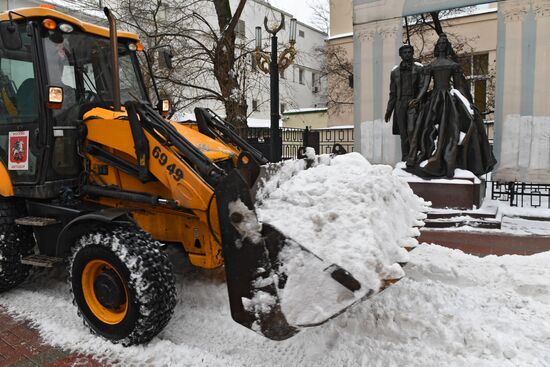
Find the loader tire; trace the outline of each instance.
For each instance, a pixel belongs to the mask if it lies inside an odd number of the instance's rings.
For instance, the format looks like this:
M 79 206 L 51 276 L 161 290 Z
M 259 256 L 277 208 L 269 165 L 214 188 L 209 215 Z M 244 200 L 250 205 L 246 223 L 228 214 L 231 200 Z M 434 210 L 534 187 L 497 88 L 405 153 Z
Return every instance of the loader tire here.
M 173 313 L 176 302 L 175 281 L 171 265 L 165 254 L 160 251 L 160 244 L 152 239 L 150 235 L 135 227 L 129 226 L 119 226 L 111 228 L 102 228 L 84 235 L 77 240 L 69 265 L 70 283 L 75 303 L 84 322 L 93 332 L 115 343 L 120 343 L 126 346 L 148 342 L 160 332 L 168 323 Z
M 24 281 L 28 276 L 31 267 L 27 265 L 21 264 L 21 258 L 30 254 L 34 247 L 34 240 L 32 234 L 32 230 L 26 227 L 22 227 L 15 224 L 14 220 L 25 215 L 25 203 L 17 199 L 0 197 L 0 293 L 13 289 Z

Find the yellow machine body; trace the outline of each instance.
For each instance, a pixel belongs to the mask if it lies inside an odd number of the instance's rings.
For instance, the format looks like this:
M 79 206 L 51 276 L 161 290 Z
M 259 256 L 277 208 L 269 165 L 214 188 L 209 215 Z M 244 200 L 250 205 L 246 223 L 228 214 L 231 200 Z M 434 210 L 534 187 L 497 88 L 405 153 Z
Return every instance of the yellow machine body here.
M 213 197 L 213 189 L 203 180 L 182 160 L 177 156 L 175 151 L 156 142 L 150 135 L 146 133 L 150 151 L 149 170 L 159 181 L 144 183 L 134 177 L 113 167 L 109 167 L 106 174 L 98 175 L 99 167 L 106 164 L 91 155 L 87 157 L 90 163 L 90 176 L 91 183 L 120 188 L 127 191 L 151 194 L 174 201 L 180 206 L 190 210 L 186 212 L 157 206 L 146 206 L 128 201 L 106 198 L 87 198 L 103 205 L 113 207 L 134 208 L 133 217 L 141 228 L 152 234 L 155 239 L 164 242 L 181 244 L 185 249 L 192 264 L 205 268 L 214 268 L 223 264 L 221 245 L 214 237 L 220 238 L 216 202 Z M 84 118 L 87 129 L 87 141 L 99 144 L 116 156 L 131 162 L 137 162 L 129 121 L 121 118 L 126 112 L 115 112 L 99 108 L 95 108 L 87 113 Z M 172 123 L 175 128 L 214 162 L 222 160 L 233 159 L 240 153 L 233 148 L 206 136 L 189 126 Z M 174 170 L 180 169 L 184 178 L 176 182 L 165 166 L 175 165 Z M 165 164 L 153 157 L 163 155 L 167 156 Z M 213 230 L 214 235 L 208 227 L 209 221 Z M 86 121 L 88 116 L 96 117 Z

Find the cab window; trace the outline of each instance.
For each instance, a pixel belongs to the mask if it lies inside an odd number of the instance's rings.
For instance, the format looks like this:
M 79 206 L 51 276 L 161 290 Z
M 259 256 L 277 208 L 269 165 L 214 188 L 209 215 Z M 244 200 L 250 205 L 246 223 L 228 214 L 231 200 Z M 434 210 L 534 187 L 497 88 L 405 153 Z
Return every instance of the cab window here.
M 0 49 L 0 123 L 9 123 L 30 122 L 35 120 L 38 115 L 38 107 L 37 90 L 30 47 L 24 47 L 20 50 L 12 50 Z

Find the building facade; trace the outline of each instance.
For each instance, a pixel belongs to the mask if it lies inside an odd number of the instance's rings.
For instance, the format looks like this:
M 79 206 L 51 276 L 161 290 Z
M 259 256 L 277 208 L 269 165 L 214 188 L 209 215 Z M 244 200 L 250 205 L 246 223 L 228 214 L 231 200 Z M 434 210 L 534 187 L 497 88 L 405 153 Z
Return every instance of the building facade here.
M 327 34 L 302 22 L 298 19 L 296 42 L 297 55 L 293 64 L 280 74 L 280 103 L 279 110 L 281 115 L 287 110 L 293 110 L 307 108 L 321 108 L 326 106 L 326 83 L 321 77 L 321 70 L 323 62 L 320 51 L 324 46 Z M 260 0 L 250 0 L 245 7 L 240 22 L 240 27 L 243 27 L 245 40 L 254 40 L 256 26 L 262 26 L 263 50 L 269 53 L 271 48 L 271 41 L 268 34 L 264 28 L 264 17 L 267 16 L 270 21 L 279 21 L 283 13 L 285 18 L 285 26 L 278 34 L 279 49 L 282 50 L 288 43 L 289 36 L 288 31 L 288 25 L 293 15 L 274 7 L 266 1 Z M 264 74 L 262 84 L 254 91 L 249 96 L 247 101 L 252 119 L 265 120 L 266 126 L 269 126 L 270 112 L 269 75 Z M 262 74 L 262 72 L 253 67 L 250 72 Z M 237 5 L 238 0 L 232 0 L 233 7 Z
M 443 27 L 449 34 L 450 41 L 454 43 L 458 42 L 463 45 L 460 51 L 465 56 L 460 60 L 468 80 L 472 82 L 472 93 L 474 97 L 476 106 L 482 111 L 494 110 L 494 96 L 491 89 L 494 89 L 494 80 L 496 68 L 497 20 L 497 4 L 493 3 L 486 8 L 467 12 L 442 21 Z M 353 62 L 353 42 L 352 1 L 332 0 L 331 4 L 330 35 L 327 42 L 327 47 L 341 50 L 350 62 Z M 329 107 L 329 125 L 333 126 L 353 124 L 353 95 L 350 105 Z M 411 36 L 411 43 L 415 49 L 416 57 L 430 54 L 438 37 L 434 31 L 428 30 L 422 38 Z M 353 94 L 353 87 L 335 78 L 329 78 L 328 92 L 338 87 L 352 91 L 347 95 Z M 389 92 L 389 74 L 382 79 L 382 93 Z M 493 114 L 488 114 L 485 119 L 494 120 Z M 399 56 L 395 55 L 395 64 L 399 63 Z M 405 26 L 402 33 L 406 34 Z
M 486 119 L 494 122 L 494 128 L 490 126 L 489 133 L 494 142 L 494 151 L 499 163 L 493 173 L 493 179 L 501 181 L 522 181 L 540 183 L 550 183 L 550 105 L 546 101 L 550 100 L 549 73 L 548 63 L 543 61 L 549 57 L 550 0 L 507 0 L 492 2 L 471 0 L 429 1 L 398 0 L 390 2 L 386 0 L 333 0 L 331 4 L 331 14 L 329 47 L 344 47 L 353 63 L 354 76 L 353 87 L 353 107 L 342 112 L 329 107 L 329 125 L 354 123 L 355 129 L 356 149 L 374 163 L 394 164 L 399 158 L 399 137 L 391 135 L 391 127 L 382 120 L 388 98 L 389 76 L 392 68 L 399 63 L 398 49 L 404 40 L 406 30 L 403 23 L 403 16 L 466 6 L 480 6 L 475 13 L 444 20 L 443 27 L 467 40 L 467 48 L 461 51 L 468 55 L 461 60 L 467 79 L 471 81 L 474 101 L 481 112 L 495 111 L 486 115 Z M 436 39 L 435 31 L 424 40 L 430 51 Z M 422 47 L 411 38 L 412 43 L 417 51 Z M 332 90 L 329 79 L 328 91 Z
M 296 42 L 297 55 L 294 63 L 284 71 L 280 73 L 280 104 L 279 109 L 281 114 L 286 110 L 326 107 L 326 84 L 321 77 L 322 58 L 318 48 L 323 48 L 327 34 L 312 27 L 298 20 Z M 274 7 L 264 0 L 249 0 L 245 7 L 236 29 L 237 41 L 246 45 L 252 49 L 254 45 L 255 27 L 264 25 L 264 17 L 267 16 L 270 21 L 280 20 L 283 13 L 285 18 L 285 26 L 278 35 L 280 50 L 289 44 L 288 26 L 293 15 Z M 270 105 L 269 76 L 263 73 L 256 67 L 254 57 L 250 56 L 245 73 L 249 73 L 249 79 L 254 80 L 254 85 L 247 91 L 247 101 L 249 117 L 259 126 L 270 126 Z M 87 6 L 80 2 L 72 0 L 0 0 L 0 11 L 11 9 L 35 6 L 46 3 L 54 5 L 57 9 L 89 22 L 107 25 L 103 14 L 99 7 L 99 0 L 97 10 L 91 10 L 89 5 L 93 1 L 88 1 Z M 184 116 L 192 111 L 195 106 L 208 107 L 223 116 L 225 112 L 222 104 L 210 101 L 198 101 L 196 105 L 188 106 L 185 111 L 178 111 L 178 116 Z M 263 37 L 264 51 L 269 52 L 271 48 L 269 36 L 265 29 L 262 33 Z M 217 24 L 217 19 L 206 9 L 205 16 L 212 25 Z M 208 88 L 217 89 L 217 83 L 213 76 L 206 81 Z M 232 9 L 236 8 L 239 0 L 231 0 Z M 163 9 L 169 14 L 170 9 Z

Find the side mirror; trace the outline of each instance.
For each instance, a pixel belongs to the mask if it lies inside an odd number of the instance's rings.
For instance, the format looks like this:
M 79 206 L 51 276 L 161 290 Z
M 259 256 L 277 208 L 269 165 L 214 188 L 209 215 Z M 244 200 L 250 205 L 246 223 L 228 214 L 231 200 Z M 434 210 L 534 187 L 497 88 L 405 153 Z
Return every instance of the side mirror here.
M 174 56 L 171 51 L 166 51 L 165 49 L 162 53 L 163 58 L 165 66 L 169 69 L 173 69 L 172 59 Z
M 165 117 L 169 115 L 171 111 L 171 104 L 169 99 L 163 99 L 159 101 L 158 105 L 158 109 L 160 113 L 163 117 Z
M 11 50 L 18 50 L 22 48 L 22 42 L 20 34 L 18 30 L 17 24 L 10 20 L 6 21 L 0 22 L 0 35 L 3 44 L 6 49 Z

